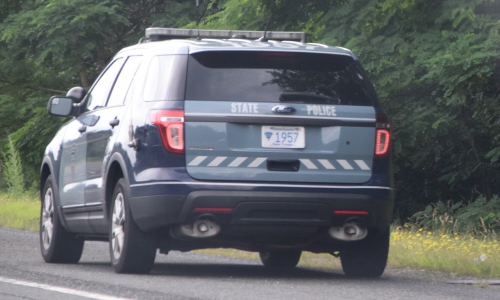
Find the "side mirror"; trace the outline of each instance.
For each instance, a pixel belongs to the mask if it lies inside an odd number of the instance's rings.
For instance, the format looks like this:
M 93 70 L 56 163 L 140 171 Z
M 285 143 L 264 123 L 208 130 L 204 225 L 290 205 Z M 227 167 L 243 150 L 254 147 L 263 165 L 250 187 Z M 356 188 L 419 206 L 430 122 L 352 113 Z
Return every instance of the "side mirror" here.
M 54 96 L 49 99 L 49 100 L 47 109 L 49 114 L 53 116 L 64 117 L 69 116 L 72 114 L 73 106 L 73 99 L 70 97 L 66 97 Z

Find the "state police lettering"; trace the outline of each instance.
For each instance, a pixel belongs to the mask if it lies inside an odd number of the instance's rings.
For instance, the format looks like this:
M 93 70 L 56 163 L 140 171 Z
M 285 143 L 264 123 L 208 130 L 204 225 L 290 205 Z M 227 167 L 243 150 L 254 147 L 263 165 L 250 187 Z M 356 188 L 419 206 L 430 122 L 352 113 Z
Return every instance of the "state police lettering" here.
M 337 116 L 336 113 L 336 108 L 335 106 L 323 105 L 307 105 L 307 109 L 308 115 L 325 116 Z
M 234 113 L 258 113 L 258 103 L 231 103 L 231 112 Z

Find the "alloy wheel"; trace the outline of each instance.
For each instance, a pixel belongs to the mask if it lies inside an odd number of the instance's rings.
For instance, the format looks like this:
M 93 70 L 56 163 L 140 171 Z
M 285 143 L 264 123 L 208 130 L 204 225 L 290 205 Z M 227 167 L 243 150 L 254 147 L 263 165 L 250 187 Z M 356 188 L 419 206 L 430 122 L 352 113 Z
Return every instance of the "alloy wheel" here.
M 113 255 L 114 259 L 118 260 L 121 256 L 124 242 L 124 227 L 125 221 L 124 198 L 121 192 L 116 195 L 113 208 L 112 215 L 112 247 Z
M 42 221 L 41 225 L 42 235 L 42 240 L 43 246 L 45 250 L 49 249 L 52 240 L 54 228 L 53 224 L 54 222 L 54 209 L 53 196 L 53 192 L 50 186 L 46 191 L 44 198 L 42 210 Z

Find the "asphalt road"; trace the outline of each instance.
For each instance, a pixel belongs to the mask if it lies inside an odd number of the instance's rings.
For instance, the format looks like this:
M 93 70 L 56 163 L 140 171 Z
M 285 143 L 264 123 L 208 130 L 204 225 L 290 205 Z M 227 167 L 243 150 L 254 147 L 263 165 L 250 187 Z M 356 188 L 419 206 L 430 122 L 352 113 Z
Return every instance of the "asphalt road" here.
M 500 289 L 494 286 L 484 287 L 446 284 L 446 276 L 436 276 L 419 271 L 407 271 L 389 270 L 379 279 L 354 279 L 345 277 L 341 271 L 299 267 L 294 270 L 285 272 L 272 272 L 266 269 L 257 261 L 206 255 L 195 253 L 182 253 L 174 252 L 167 255 L 157 255 L 156 264 L 150 275 L 119 275 L 114 273 L 110 265 L 107 243 L 99 242 L 86 242 L 83 257 L 78 265 L 45 264 L 39 252 L 38 233 L 32 232 L 0 228 L 0 300 L 39 299 L 99 299 L 103 300 L 130 299 L 236 299 L 240 300 L 253 299 L 263 300 L 268 299 L 403 299 L 500 299 Z

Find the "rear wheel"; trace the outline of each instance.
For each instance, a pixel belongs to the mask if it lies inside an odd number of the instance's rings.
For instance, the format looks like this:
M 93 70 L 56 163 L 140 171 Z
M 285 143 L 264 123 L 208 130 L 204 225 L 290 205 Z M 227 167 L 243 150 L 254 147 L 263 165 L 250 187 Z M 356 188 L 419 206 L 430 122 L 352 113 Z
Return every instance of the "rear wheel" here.
M 300 259 L 302 251 L 298 250 L 272 250 L 268 251 L 263 251 L 259 252 L 260 258 L 262 262 L 265 267 L 276 268 L 292 268 L 296 267 Z
M 156 254 L 156 247 L 154 238 L 149 234 L 142 232 L 133 221 L 130 210 L 128 190 L 126 188 L 125 181 L 121 178 L 116 185 L 113 195 L 113 200 L 111 208 L 110 217 L 109 248 L 112 265 L 116 273 L 149 273 L 153 267 Z
M 40 243 L 41 253 L 44 260 L 49 263 L 78 263 L 83 252 L 84 240 L 65 230 L 61 223 L 59 214 L 55 204 L 56 202 L 52 179 L 49 177 L 46 181 L 44 187 L 41 202 L 40 225 Z
M 343 270 L 347 276 L 356 277 L 370 277 L 375 278 L 381 276 L 385 269 L 387 261 L 389 249 L 390 231 L 387 230 L 381 233 L 370 232 L 366 238 L 358 242 L 354 242 L 340 251 L 340 257 Z

